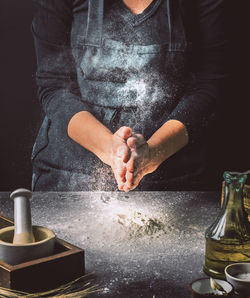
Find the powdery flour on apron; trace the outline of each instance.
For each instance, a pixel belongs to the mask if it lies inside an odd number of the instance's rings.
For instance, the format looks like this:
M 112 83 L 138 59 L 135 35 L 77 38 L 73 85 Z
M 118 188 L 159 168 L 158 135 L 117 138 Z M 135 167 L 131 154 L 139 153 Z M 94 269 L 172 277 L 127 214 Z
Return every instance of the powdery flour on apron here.
M 161 125 L 163 119 L 167 119 L 170 114 L 176 106 L 190 84 L 191 77 L 187 69 L 187 52 L 189 48 L 180 12 L 179 1 L 173 0 L 164 1 L 167 12 L 169 31 L 169 41 L 164 44 L 141 45 L 127 44 L 114 40 L 103 38 L 103 0 L 89 0 L 88 19 L 86 35 L 78 35 L 77 46 L 72 49 L 76 62 L 78 82 L 84 103 L 90 106 L 95 117 L 114 132 L 122 126 L 130 126 L 135 133 L 142 133 L 147 140 Z M 33 177 L 33 190 L 116 190 L 117 186 L 111 168 L 99 161 L 96 156 L 71 140 L 60 129 L 60 123 L 53 123 L 46 116 L 39 133 L 33 152 L 33 163 L 40 166 L 35 166 Z M 193 173 L 187 174 L 192 160 L 187 161 L 184 153 L 163 163 L 156 172 L 145 177 L 138 187 L 143 190 L 167 189 L 168 181 L 178 181 L 178 173 L 183 166 L 185 178 Z M 152 9 L 156 9 L 162 0 L 156 0 Z

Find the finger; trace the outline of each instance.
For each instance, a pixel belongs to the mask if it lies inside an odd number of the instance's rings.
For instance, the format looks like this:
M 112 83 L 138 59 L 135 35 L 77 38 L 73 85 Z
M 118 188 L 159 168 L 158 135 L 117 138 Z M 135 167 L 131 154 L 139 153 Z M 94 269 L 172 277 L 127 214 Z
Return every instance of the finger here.
M 133 173 L 135 170 L 135 159 L 137 155 L 136 153 L 132 152 L 131 156 L 129 160 L 126 164 L 126 167 L 128 172 Z
M 144 135 L 139 134 L 136 134 L 132 135 L 132 137 L 128 138 L 127 143 L 128 146 L 132 149 L 137 149 L 146 143 L 146 141 L 144 137 L 142 136 Z
M 113 146 L 112 150 L 113 158 L 114 159 L 119 158 L 122 162 L 126 163 L 129 160 L 130 156 L 130 151 L 129 147 L 125 144 L 119 144 L 121 145 Z
M 127 143 L 128 147 L 132 150 L 135 150 L 136 148 L 136 144 L 135 146 L 136 142 L 136 138 L 133 136 L 127 139 Z
M 116 157 L 117 158 L 113 158 L 112 169 L 115 174 L 116 175 L 117 175 L 123 180 L 125 176 L 127 170 L 126 165 L 121 159 Z
M 130 137 L 132 136 L 132 129 L 129 127 L 124 126 L 120 128 L 115 132 L 115 135 L 125 140 L 126 140 Z
M 119 190 L 122 190 L 120 191 L 124 190 L 125 183 L 118 183 L 117 185 Z
M 118 188 L 120 191 L 124 190 L 124 184 L 120 185 L 118 185 Z
M 131 189 L 126 186 L 128 185 L 124 184 L 123 189 L 125 192 L 129 192 Z
M 115 170 L 114 175 L 116 180 L 119 190 L 123 190 L 123 189 L 125 182 L 123 182 L 121 178 L 117 172 Z
M 139 176 L 140 175 L 133 175 L 133 178 L 132 183 L 128 183 L 128 182 L 127 180 L 123 187 L 124 191 L 126 189 L 128 191 L 135 189 L 138 186 L 141 179 Z
M 126 181 L 123 186 L 123 190 L 126 192 L 127 192 L 133 189 L 134 187 L 134 185 L 130 183 L 127 182 L 129 181 Z
M 124 145 L 118 145 L 115 149 L 114 147 L 115 154 L 116 156 L 122 158 L 123 160 L 124 156 L 128 155 L 129 150 L 128 145 L 127 147 L 124 143 Z
M 121 182 L 125 183 L 126 181 L 125 175 L 126 175 L 127 170 L 125 166 L 123 166 L 118 169 L 117 170 L 117 174 L 119 177 Z
M 127 192 L 132 190 L 136 188 L 137 186 L 138 185 L 133 183 L 131 184 L 126 181 L 126 183 L 124 183 L 123 188 L 124 191 Z
M 136 135 L 132 135 L 136 138 L 135 144 L 136 148 L 139 148 L 140 147 L 146 143 L 146 141 L 143 135 L 141 134 L 134 134 Z
M 123 163 L 127 163 L 128 159 L 129 160 L 131 153 L 131 152 L 128 146 L 125 147 L 125 146 L 120 150 L 118 147 L 118 151 L 120 151 L 119 154 L 121 159 Z
M 111 159 L 111 167 L 116 179 L 119 180 L 121 179 L 123 181 L 127 170 L 126 168 L 126 164 L 122 162 L 122 160 L 113 155 Z
M 134 178 L 134 174 L 130 172 L 127 171 L 125 177 L 125 183 L 127 187 L 131 189 L 133 185 Z

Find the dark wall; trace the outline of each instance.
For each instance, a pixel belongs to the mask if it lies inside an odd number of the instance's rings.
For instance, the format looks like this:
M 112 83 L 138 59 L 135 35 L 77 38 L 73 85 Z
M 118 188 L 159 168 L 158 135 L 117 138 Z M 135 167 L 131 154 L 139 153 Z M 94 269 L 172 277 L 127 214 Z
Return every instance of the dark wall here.
M 1 26 L 0 45 L 0 94 L 1 98 L 0 121 L 0 145 L 0 190 L 12 190 L 18 187 L 30 187 L 31 171 L 30 154 L 36 128 L 39 121 L 39 108 L 36 100 L 34 76 L 35 70 L 35 58 L 32 38 L 30 32 L 30 25 L 32 17 L 31 1 L 24 0 L 1 0 L 0 5 L 0 22 Z
M 250 20 L 248 16 L 248 0 L 236 1 L 238 0 L 225 0 L 226 4 L 227 31 L 230 45 L 229 56 L 229 67 L 231 75 L 226 85 L 225 95 L 221 100 L 219 105 L 217 125 L 215 132 L 215 141 L 210 148 L 212 155 L 217 157 L 211 159 L 210 168 L 210 173 L 209 178 L 213 180 L 213 176 L 218 181 L 220 181 L 224 170 L 241 171 L 250 169 L 250 113 L 249 104 L 250 100 L 249 93 L 249 86 L 250 49 L 248 40 L 250 24 Z M 249 176 L 247 182 L 250 183 Z
M 231 71 L 231 77 L 227 85 L 226 95 L 221 102 L 220 111 L 220 129 L 217 138 L 220 145 L 220 154 L 218 162 L 221 166 L 222 169 L 228 169 L 238 171 L 246 170 L 250 169 L 250 112 L 249 105 L 250 99 L 249 92 L 250 48 L 248 40 L 249 36 L 250 20 L 248 10 L 249 0 L 244 0 L 240 1 L 234 0 L 226 0 L 228 7 L 228 28 L 230 44 L 230 55 L 229 64 Z
M 31 172 L 30 155 L 32 146 L 40 121 L 40 111 L 37 103 L 34 78 L 35 68 L 35 58 L 32 37 L 30 31 L 30 25 L 32 17 L 32 5 L 30 0 L 1 0 L 0 5 L 0 79 L 0 175 L 0 191 L 7 190 L 12 190 L 18 187 L 30 187 Z M 215 142 L 211 144 L 210 149 L 212 155 L 208 177 L 208 186 L 216 187 L 215 181 L 221 181 L 221 174 L 224 169 L 237 170 L 241 171 L 250 168 L 249 125 L 250 110 L 247 109 L 247 101 L 249 101 L 249 58 L 250 52 L 246 42 L 249 36 L 250 20 L 247 15 L 248 11 L 247 6 L 248 0 L 226 0 L 228 7 L 228 28 L 231 41 L 231 57 L 229 62 L 232 70 L 232 76 L 228 85 L 226 93 L 219 107 L 220 116 L 216 126 Z

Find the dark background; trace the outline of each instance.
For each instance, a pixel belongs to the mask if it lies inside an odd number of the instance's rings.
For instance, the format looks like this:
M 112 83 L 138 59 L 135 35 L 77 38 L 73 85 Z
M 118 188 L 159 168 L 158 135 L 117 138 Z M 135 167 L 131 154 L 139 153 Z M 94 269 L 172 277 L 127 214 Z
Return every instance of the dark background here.
M 30 188 L 31 172 L 30 156 L 33 143 L 41 120 L 40 111 L 36 97 L 36 89 L 34 77 L 36 66 L 32 37 L 30 31 L 30 26 L 32 18 L 32 4 L 30 0 L 1 0 L 0 5 L 0 133 L 0 191 L 11 190 L 20 187 Z M 219 117 L 216 123 L 215 141 L 210 146 L 211 157 L 210 166 L 207 176 L 207 181 L 201 189 L 214 189 L 219 187 L 222 179 L 221 175 L 224 170 L 232 170 L 243 171 L 250 168 L 249 123 L 250 110 L 248 108 L 250 83 L 249 78 L 249 60 L 250 50 L 248 45 L 250 22 L 247 5 L 249 0 L 226 0 L 227 7 L 228 30 L 230 38 L 230 57 L 229 62 L 232 71 L 232 75 L 228 84 L 226 93 L 219 106 Z

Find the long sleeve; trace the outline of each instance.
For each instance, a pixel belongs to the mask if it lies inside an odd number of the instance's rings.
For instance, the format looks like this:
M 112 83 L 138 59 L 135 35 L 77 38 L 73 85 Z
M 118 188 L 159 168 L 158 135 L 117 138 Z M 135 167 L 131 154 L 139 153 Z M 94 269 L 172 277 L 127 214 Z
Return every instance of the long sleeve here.
M 72 18 L 72 11 L 75 2 L 80 2 L 83 9 L 87 8 L 87 1 L 55 0 L 33 0 L 34 10 L 34 18 L 32 24 L 32 30 L 35 42 L 35 47 L 37 59 L 37 68 L 36 79 L 38 87 L 38 97 L 43 110 L 50 119 L 60 119 L 64 129 L 73 115 L 82 110 L 88 110 L 87 106 L 80 100 L 80 94 L 77 82 L 76 69 L 71 50 L 70 41 Z
M 189 136 L 189 143 L 197 142 L 204 133 L 215 115 L 217 102 L 222 95 L 223 88 L 227 74 L 227 55 L 228 57 L 225 21 L 225 0 L 196 0 L 192 3 L 195 4 L 195 9 L 191 12 L 191 2 L 188 0 L 186 2 L 187 7 L 186 14 L 186 26 L 189 27 L 189 37 L 191 36 L 193 43 L 192 66 L 195 76 L 195 87 L 185 95 L 170 115 L 167 120 L 174 119 L 181 121 L 186 126 Z M 191 17 L 191 13 L 196 14 L 196 17 Z M 189 14 L 187 11 L 189 7 Z

